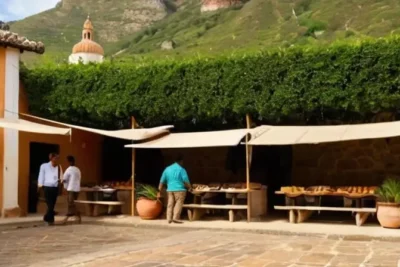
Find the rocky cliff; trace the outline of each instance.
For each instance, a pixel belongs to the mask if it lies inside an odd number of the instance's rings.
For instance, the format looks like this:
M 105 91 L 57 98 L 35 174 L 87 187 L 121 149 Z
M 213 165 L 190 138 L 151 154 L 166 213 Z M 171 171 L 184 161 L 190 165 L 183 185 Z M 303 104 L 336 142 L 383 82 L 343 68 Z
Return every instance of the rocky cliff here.
M 84 1 L 78 0 L 63 0 L 58 4 L 57 13 L 61 16 L 72 13 L 78 13 L 77 11 L 85 12 L 91 15 L 97 31 L 97 36 L 104 42 L 114 42 L 119 40 L 122 36 L 136 32 L 143 28 L 148 26 L 155 22 L 164 18 L 168 14 L 163 0 L 136 0 L 130 1 L 124 0 L 120 1 L 96 0 L 88 0 Z M 80 24 L 85 19 L 83 18 L 79 20 Z
M 201 11 L 203 12 L 214 11 L 219 9 L 226 8 L 236 5 L 238 5 L 242 4 L 243 1 L 241 0 L 203 0 L 202 2 Z

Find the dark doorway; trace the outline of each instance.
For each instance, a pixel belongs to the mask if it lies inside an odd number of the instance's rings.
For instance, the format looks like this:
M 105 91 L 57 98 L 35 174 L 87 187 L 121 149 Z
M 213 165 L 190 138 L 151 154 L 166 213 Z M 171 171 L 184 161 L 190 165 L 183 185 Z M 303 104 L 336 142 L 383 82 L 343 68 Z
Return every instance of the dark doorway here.
M 103 145 L 103 159 L 102 174 L 103 172 L 102 182 L 111 181 L 127 181 L 131 178 L 132 166 L 132 148 L 125 148 L 125 144 L 130 144 L 130 142 L 125 140 L 109 138 L 105 138 Z M 140 183 L 145 183 L 155 185 L 157 186 L 159 181 L 160 180 L 164 165 L 161 150 L 157 149 L 136 149 L 135 178 L 135 182 Z
M 131 149 L 123 147 L 130 142 L 125 140 L 105 137 L 103 144 L 103 154 L 102 177 L 101 182 L 128 181 L 131 176 Z
M 38 193 L 37 195 L 38 177 L 39 173 L 41 164 L 45 163 L 49 161 L 49 153 L 59 153 L 59 145 L 42 143 L 38 143 L 32 142 L 30 145 L 30 167 L 29 171 L 30 175 L 29 180 L 28 205 L 28 213 L 36 213 L 37 211 Z
M 268 167 L 267 177 L 268 183 L 268 199 L 270 209 L 275 205 L 284 205 L 285 201 L 281 195 L 276 195 L 274 191 L 279 191 L 281 186 L 289 185 L 291 184 L 292 166 L 292 146 L 273 146 L 267 147 L 269 152 L 267 157 Z
M 157 149 L 136 149 L 136 164 L 135 168 L 136 172 L 135 181 L 139 183 L 144 183 L 153 185 L 158 186 L 161 176 L 165 166 L 163 156 L 161 150 Z
M 289 185 L 291 184 L 292 166 L 292 146 L 258 146 L 253 148 L 251 172 L 256 172 L 252 181 L 259 182 L 268 186 L 268 209 L 272 211 L 274 205 L 284 205 L 284 198 L 280 195 L 275 195 L 275 191 L 279 191 L 281 186 Z

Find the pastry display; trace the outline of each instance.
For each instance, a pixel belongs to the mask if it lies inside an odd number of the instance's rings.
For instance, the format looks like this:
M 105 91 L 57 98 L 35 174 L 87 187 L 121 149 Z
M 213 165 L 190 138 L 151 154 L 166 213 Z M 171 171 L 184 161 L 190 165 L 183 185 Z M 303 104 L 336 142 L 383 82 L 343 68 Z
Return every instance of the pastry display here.
M 219 190 L 221 188 L 221 184 L 217 183 L 212 183 L 208 185 L 209 189 L 212 190 Z
M 347 187 L 338 187 L 336 190 L 337 193 L 347 193 Z
M 102 191 L 107 190 L 105 191 L 111 192 L 113 188 L 115 190 L 131 190 L 132 188 L 132 184 L 131 180 L 127 181 L 122 181 L 108 182 L 104 182 L 98 185 L 94 185 L 82 186 L 83 190 L 90 191 Z
M 308 187 L 305 191 L 308 193 L 317 193 L 315 194 L 322 193 L 332 193 L 336 191 L 332 188 L 328 186 L 314 186 L 312 187 Z
M 194 190 L 201 191 L 209 190 L 209 187 L 207 185 L 201 184 L 193 184 L 192 187 Z
M 129 181 L 123 182 L 117 182 L 110 185 L 111 188 L 120 189 L 131 189 L 132 187 L 132 183 L 130 179 Z
M 245 183 L 225 183 L 221 185 L 220 183 L 210 183 L 209 185 L 199 184 L 193 184 L 192 186 L 193 190 L 198 191 L 206 191 L 231 190 L 231 191 L 238 190 L 246 190 L 247 188 L 247 184 Z M 260 190 L 262 187 L 262 185 L 258 183 L 250 183 L 250 188 L 254 190 Z
M 304 187 L 291 186 L 287 186 L 285 187 L 281 187 L 281 190 L 279 191 L 286 193 L 299 193 L 304 192 Z
M 304 187 L 290 186 L 284 186 L 286 187 L 281 187 L 280 192 L 287 194 L 299 194 L 303 192 L 306 195 L 336 195 L 340 196 L 341 195 L 350 197 L 352 196 L 356 197 L 369 196 L 374 195 L 377 188 L 376 186 L 344 186 L 340 187 L 320 186 L 315 186 L 309 187 L 304 190 Z
M 242 189 L 246 189 L 246 184 L 242 183 L 225 183 L 227 184 L 223 184 L 222 189 L 229 190 Z
M 377 186 L 370 186 L 369 189 L 369 194 L 375 194 L 375 193 L 378 188 Z
M 338 193 L 346 194 L 351 195 L 372 195 L 376 192 L 374 191 L 378 188 L 375 186 L 349 186 L 347 187 L 338 187 L 336 191 Z

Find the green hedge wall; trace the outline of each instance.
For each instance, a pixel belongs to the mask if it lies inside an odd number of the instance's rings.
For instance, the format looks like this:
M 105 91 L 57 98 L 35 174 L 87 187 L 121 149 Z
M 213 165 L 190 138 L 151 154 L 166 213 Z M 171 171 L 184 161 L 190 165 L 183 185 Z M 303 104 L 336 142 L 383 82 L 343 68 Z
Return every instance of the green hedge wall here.
M 186 125 L 238 125 L 243 123 L 245 114 L 250 113 L 253 118 L 271 123 L 287 122 L 294 123 L 321 123 L 330 119 L 346 121 L 365 119 L 378 112 L 385 111 L 397 111 L 400 103 L 400 38 L 393 38 L 365 41 L 354 44 L 337 44 L 326 47 L 314 48 L 293 48 L 286 50 L 270 52 L 266 51 L 248 55 L 234 55 L 230 57 L 211 59 L 202 58 L 193 60 L 144 63 L 125 63 L 111 62 L 95 65 L 75 65 L 47 66 L 23 71 L 21 76 L 29 97 L 31 112 L 40 115 L 87 124 L 117 124 L 121 127 L 127 127 L 124 123 L 129 121 L 129 116 L 134 115 L 142 125 L 148 126 L 170 123 Z

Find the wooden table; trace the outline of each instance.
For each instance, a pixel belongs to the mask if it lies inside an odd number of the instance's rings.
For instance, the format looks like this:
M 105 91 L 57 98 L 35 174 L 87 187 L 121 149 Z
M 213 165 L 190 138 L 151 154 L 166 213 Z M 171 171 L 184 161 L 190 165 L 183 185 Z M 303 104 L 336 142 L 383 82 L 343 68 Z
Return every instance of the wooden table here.
M 355 220 L 356 218 L 356 225 L 359 226 L 363 225 L 369 216 L 370 215 L 376 213 L 376 207 L 372 208 L 364 207 L 364 200 L 372 198 L 376 200 L 376 196 L 372 194 L 357 195 L 353 196 L 349 194 L 343 193 L 324 193 L 319 195 L 312 193 L 306 194 L 308 193 L 288 194 L 280 191 L 276 191 L 275 194 L 281 195 L 285 195 L 286 202 L 286 206 L 274 206 L 274 209 L 279 210 L 289 210 L 289 221 L 292 223 L 299 223 L 303 222 L 309 218 L 314 211 L 333 211 L 352 212 L 356 213 Z M 326 196 L 330 196 L 343 197 L 345 202 L 347 198 L 348 200 L 355 201 L 357 207 L 331 207 L 321 206 L 321 198 Z M 300 206 L 296 205 L 296 198 L 301 196 L 316 197 L 318 205 L 314 206 Z
M 122 187 L 118 187 L 116 188 L 112 188 L 116 190 L 116 191 L 112 193 L 111 192 L 112 196 L 110 197 L 111 201 L 112 201 L 120 203 L 123 203 L 118 205 L 121 209 L 121 213 L 126 214 L 130 214 L 131 212 L 131 191 L 132 189 L 127 187 L 121 188 Z M 81 201 L 89 201 L 93 202 L 98 201 L 103 202 L 103 199 L 102 194 L 108 194 L 100 189 L 85 187 L 81 187 L 81 192 L 83 192 L 83 195 L 78 199 Z M 86 211 L 92 210 L 87 208 L 86 207 Z M 104 201 L 107 202 L 109 201 Z
M 115 208 L 117 207 L 121 207 L 124 203 L 125 202 L 115 201 L 97 201 L 79 200 L 75 200 L 76 205 L 77 204 L 84 204 L 86 208 L 86 214 L 89 216 L 99 216 L 100 214 L 100 207 L 106 207 L 107 209 L 107 214 L 109 215 L 115 212 Z
M 260 216 L 266 214 L 266 205 L 267 207 L 266 198 L 266 187 L 258 190 L 252 189 L 249 190 L 245 189 L 231 189 L 209 190 L 193 190 L 192 193 L 194 196 L 194 204 L 186 204 L 182 206 L 188 210 L 188 216 L 190 221 L 198 220 L 204 215 L 207 210 L 217 209 L 224 210 L 228 210 L 229 217 L 229 221 L 232 222 L 235 220 L 235 212 L 242 210 L 246 210 L 249 208 L 247 204 L 243 205 L 238 204 L 238 196 L 241 194 L 246 194 L 248 198 L 249 196 L 258 198 L 251 202 L 255 204 L 264 203 L 260 198 L 264 199 L 265 204 L 264 208 L 262 205 L 254 205 L 255 212 L 251 214 L 255 216 Z M 218 193 L 231 194 L 231 204 L 202 204 L 202 196 L 207 193 Z M 265 197 L 259 197 L 256 193 L 264 193 L 263 196 Z

